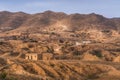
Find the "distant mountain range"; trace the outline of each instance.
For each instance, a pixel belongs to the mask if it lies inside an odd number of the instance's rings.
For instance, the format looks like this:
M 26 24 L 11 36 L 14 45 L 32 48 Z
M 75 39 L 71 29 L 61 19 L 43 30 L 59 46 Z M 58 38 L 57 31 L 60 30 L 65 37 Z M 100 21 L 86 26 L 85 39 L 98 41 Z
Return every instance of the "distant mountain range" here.
M 6 11 L 2 11 L 1 13 L 0 11 L 0 32 L 4 32 L 14 30 L 22 30 L 23 27 L 24 29 L 25 30 L 40 31 L 45 29 L 50 30 L 56 30 L 54 31 L 63 30 L 68 30 L 72 31 L 77 30 L 87 30 L 91 29 L 104 30 L 111 30 L 120 31 L 120 18 L 107 18 L 101 15 L 95 14 L 96 13 L 86 14 L 79 14 L 77 13 L 68 15 L 68 14 L 61 12 L 46 11 L 42 13 L 30 14 L 29 14 L 22 12 L 16 12 L 14 13 Z

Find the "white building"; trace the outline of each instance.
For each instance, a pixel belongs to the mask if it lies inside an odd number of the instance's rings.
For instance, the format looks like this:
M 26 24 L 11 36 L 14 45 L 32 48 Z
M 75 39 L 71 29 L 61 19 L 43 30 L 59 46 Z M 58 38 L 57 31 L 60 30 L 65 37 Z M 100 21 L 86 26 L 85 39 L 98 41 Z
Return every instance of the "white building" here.
M 90 44 L 92 42 L 90 41 L 83 41 L 79 42 L 76 42 L 75 45 L 77 46 L 81 45 Z

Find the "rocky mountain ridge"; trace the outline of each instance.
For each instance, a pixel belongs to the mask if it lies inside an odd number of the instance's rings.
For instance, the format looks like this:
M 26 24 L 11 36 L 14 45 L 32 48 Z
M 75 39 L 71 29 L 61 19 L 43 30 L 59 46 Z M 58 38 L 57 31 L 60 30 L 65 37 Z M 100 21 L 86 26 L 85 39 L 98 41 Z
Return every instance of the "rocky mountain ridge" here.
M 38 31 L 41 31 L 41 27 L 43 29 L 47 27 L 49 27 L 51 29 L 58 29 L 58 27 L 63 30 L 73 30 L 71 31 L 78 30 L 87 30 L 91 29 L 106 30 L 112 29 L 113 30 L 120 31 L 120 19 L 118 18 L 108 18 L 101 16 L 103 15 L 94 14 L 96 13 L 86 14 L 77 14 L 79 13 L 74 14 L 70 14 L 70 15 L 60 12 L 46 11 L 42 13 L 33 14 L 29 14 L 22 12 L 17 12 L 13 13 L 11 12 L 3 11 L 1 12 L 0 13 L 0 30 L 1 32 L 13 30 L 18 29 L 22 27 L 29 27 L 26 29 L 32 28 L 32 30 L 37 30 L 35 29 L 36 27 Z

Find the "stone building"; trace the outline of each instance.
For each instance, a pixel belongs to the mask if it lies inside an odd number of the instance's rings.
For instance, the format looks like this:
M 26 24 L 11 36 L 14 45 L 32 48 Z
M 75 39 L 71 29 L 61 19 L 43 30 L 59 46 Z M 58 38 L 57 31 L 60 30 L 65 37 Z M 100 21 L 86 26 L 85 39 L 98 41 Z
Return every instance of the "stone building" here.
M 25 54 L 25 59 L 30 60 L 38 60 L 38 54 L 34 53 L 28 53 L 30 54 Z
M 92 42 L 88 40 L 89 41 L 82 41 L 83 44 L 90 44 Z
M 53 59 L 53 54 L 49 53 L 43 53 L 42 56 L 42 60 L 49 60 Z
M 49 60 L 53 59 L 53 54 L 51 53 L 44 53 L 40 54 L 34 53 L 28 53 L 30 54 L 25 54 L 25 59 L 28 60 L 36 60 L 34 61 L 41 60 Z
M 91 41 L 79 41 L 81 42 L 76 42 L 75 45 L 77 46 L 82 45 L 86 45 L 91 43 Z
M 78 46 L 83 44 L 80 42 L 76 42 L 75 45 Z
M 52 44 L 54 51 L 54 53 L 58 53 L 61 52 L 61 46 L 57 44 Z

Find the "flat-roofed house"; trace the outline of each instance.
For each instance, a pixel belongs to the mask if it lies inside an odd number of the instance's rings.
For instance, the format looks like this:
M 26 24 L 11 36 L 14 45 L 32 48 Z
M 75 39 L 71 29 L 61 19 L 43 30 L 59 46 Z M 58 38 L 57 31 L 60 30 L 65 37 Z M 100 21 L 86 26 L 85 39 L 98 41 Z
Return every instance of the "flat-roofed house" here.
M 92 42 L 90 41 L 82 41 L 83 44 L 90 44 Z
M 53 54 L 51 53 L 43 53 L 42 56 L 42 60 L 49 60 L 53 59 Z
M 53 58 L 53 54 L 51 53 L 46 53 L 48 52 L 40 54 L 36 53 L 29 53 L 25 54 L 25 59 L 28 60 L 35 60 L 33 61 L 42 60 L 52 60 Z
M 30 54 L 25 54 L 25 59 L 30 60 L 38 60 L 38 54 L 36 53 L 28 53 Z

